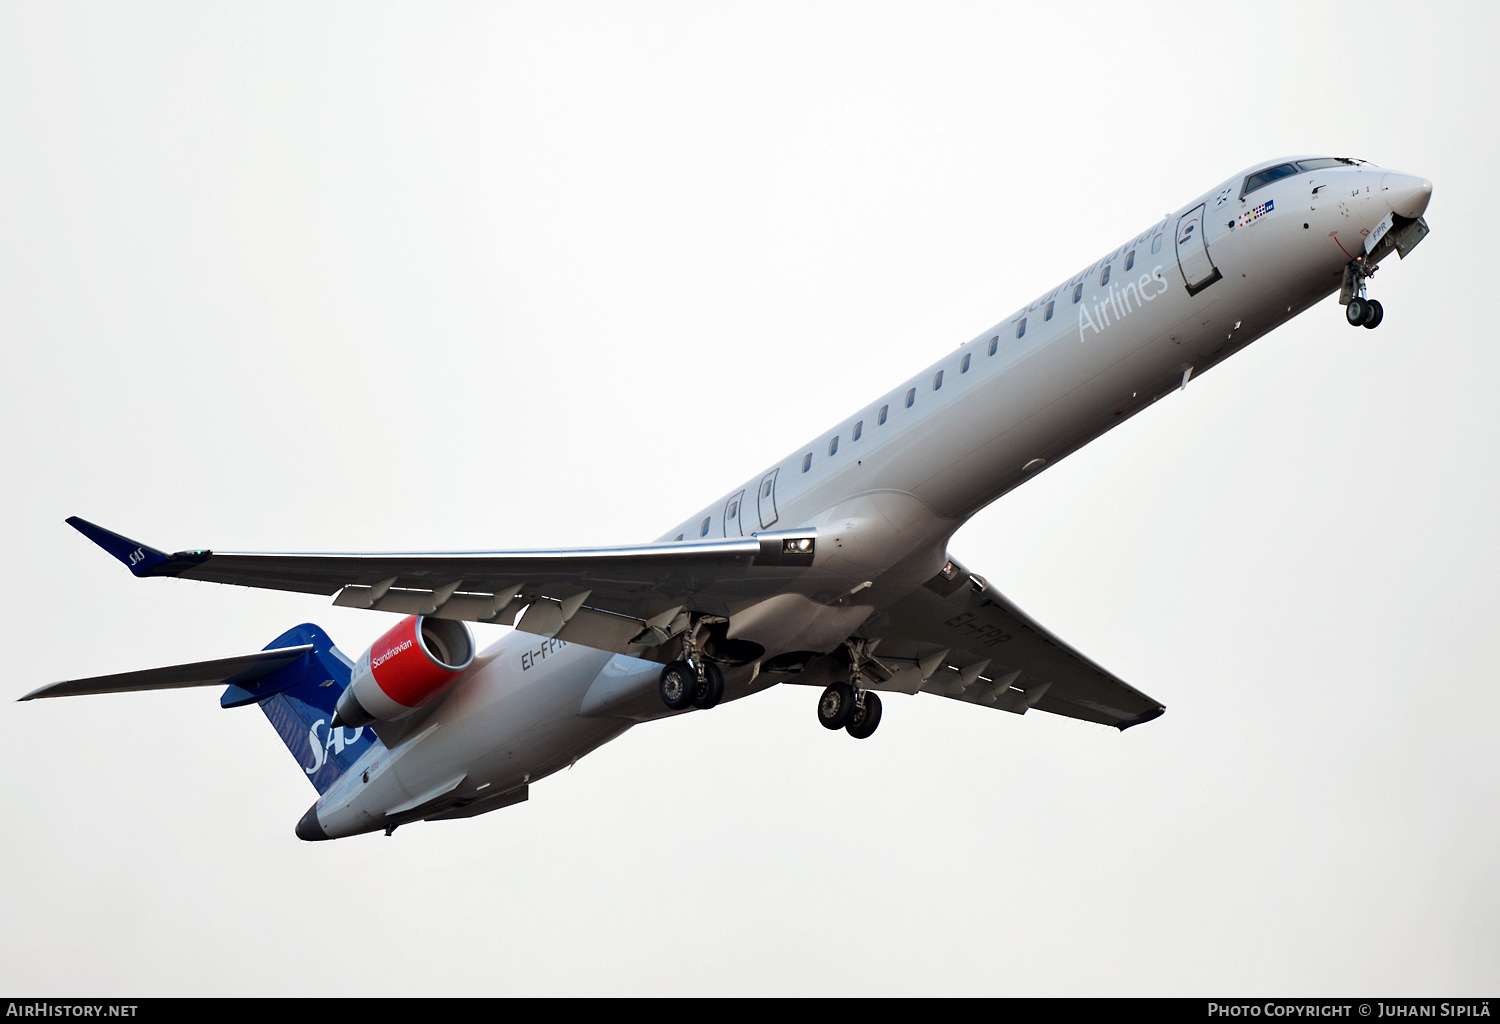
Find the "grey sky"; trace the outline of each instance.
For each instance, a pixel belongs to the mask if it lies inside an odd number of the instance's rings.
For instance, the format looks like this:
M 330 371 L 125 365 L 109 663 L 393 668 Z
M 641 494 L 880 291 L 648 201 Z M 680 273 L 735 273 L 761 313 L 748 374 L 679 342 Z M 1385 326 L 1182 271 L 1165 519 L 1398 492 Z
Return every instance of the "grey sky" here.
M 1125 735 L 1036 713 L 1020 718 L 934 699 L 889 697 L 880 734 L 860 744 L 815 725 L 812 691 L 793 687 L 634 731 L 533 789 L 531 803 L 476 819 L 312 846 L 291 833 L 314 794 L 257 710 L 220 711 L 211 691 L 0 704 L 0 793 L 8 810 L 0 878 L 0 989 L 41 994 L 1491 994 L 1500 978 L 1496 721 L 1497 369 L 1487 255 L 1495 234 L 1494 9 L 1485 5 L 1085 5 L 1008 15 L 989 5 L 8 5 L 0 6 L 0 395 L 8 699 L 47 681 L 253 651 L 295 622 L 317 621 L 355 655 L 390 622 L 308 597 L 134 578 L 62 523 L 74 513 L 163 548 L 384 551 L 646 540 L 1238 169 L 1290 152 L 1353 155 L 1432 178 L 1431 238 L 1373 279 L 1387 316 L 1378 332 L 1350 330 L 1331 299 L 1002 500 L 958 533 L 952 551 L 1070 643 L 1168 706 L 1166 717 Z

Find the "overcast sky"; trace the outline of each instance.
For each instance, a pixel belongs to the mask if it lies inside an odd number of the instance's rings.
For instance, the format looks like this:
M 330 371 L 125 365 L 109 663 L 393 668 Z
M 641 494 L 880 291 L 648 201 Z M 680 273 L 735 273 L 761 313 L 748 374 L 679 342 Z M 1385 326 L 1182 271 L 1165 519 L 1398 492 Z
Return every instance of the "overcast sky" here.
M 1164 718 L 1125 734 L 1039 713 L 1018 717 L 927 696 L 887 698 L 881 731 L 865 743 L 817 727 L 813 691 L 789 685 L 712 711 L 641 727 L 533 788 L 530 803 L 477 818 L 322 844 L 298 842 L 292 828 L 315 795 L 258 710 L 221 711 L 211 690 L 0 704 L 0 990 L 42 995 L 766 994 L 1493 994 L 1500 976 L 1500 817 L 1496 380 L 1494 7 L 1482 4 L 1066 5 L 1003 14 L 995 4 L 14 4 L 0 5 L 0 400 L 6 699 L 50 681 L 255 651 L 295 622 L 318 621 L 354 656 L 391 621 L 311 597 L 134 577 L 62 523 L 76 514 L 165 549 L 400 550 L 619 543 L 649 539 L 1246 165 L 1294 152 L 1358 156 L 1432 179 L 1431 237 L 1372 282 L 1387 314 L 1379 331 L 1351 330 L 1331 298 L 1000 501 L 959 531 L 951 550 L 1056 633 L 1169 708 Z

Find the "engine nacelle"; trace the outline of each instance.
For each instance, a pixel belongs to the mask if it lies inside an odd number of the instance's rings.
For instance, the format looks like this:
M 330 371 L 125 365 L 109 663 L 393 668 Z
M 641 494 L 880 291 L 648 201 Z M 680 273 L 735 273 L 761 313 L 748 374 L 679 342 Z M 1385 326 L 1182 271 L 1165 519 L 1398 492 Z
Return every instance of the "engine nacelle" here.
M 388 721 L 399 719 L 432 700 L 469 667 L 475 657 L 475 646 L 468 628 L 460 621 L 408 615 L 374 642 L 355 664 L 350 683 L 337 702 L 333 725 L 361 726 L 377 720 Z

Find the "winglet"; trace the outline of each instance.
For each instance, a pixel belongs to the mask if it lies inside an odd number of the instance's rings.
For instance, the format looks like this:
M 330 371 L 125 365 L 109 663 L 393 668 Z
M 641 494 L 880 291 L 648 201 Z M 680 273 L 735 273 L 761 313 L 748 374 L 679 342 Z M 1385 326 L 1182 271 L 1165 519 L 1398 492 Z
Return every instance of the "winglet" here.
M 67 523 L 121 562 L 137 577 L 158 576 L 174 576 L 186 569 L 205 561 L 212 552 L 206 551 L 180 552 L 169 555 L 75 516 L 67 519 Z
M 1165 712 L 1165 707 L 1159 706 L 1118 723 L 1115 727 L 1122 732 L 1136 725 L 1151 721 L 1162 716 Z

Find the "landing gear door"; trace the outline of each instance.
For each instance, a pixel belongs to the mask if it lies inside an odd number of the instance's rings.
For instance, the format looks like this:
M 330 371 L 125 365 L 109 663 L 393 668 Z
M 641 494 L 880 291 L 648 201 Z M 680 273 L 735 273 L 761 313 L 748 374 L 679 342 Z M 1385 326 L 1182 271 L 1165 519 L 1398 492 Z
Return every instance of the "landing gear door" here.
M 1213 264 L 1207 249 L 1204 234 L 1204 223 L 1205 207 L 1201 205 L 1180 218 L 1176 231 L 1176 256 L 1189 294 L 1193 296 L 1221 278 L 1221 274 Z
M 724 509 L 723 522 L 724 537 L 743 537 L 742 518 L 745 492 L 742 490 L 728 500 Z
M 768 528 L 778 520 L 775 499 L 775 486 L 779 468 L 766 475 L 760 483 L 757 492 L 757 505 L 761 528 Z

